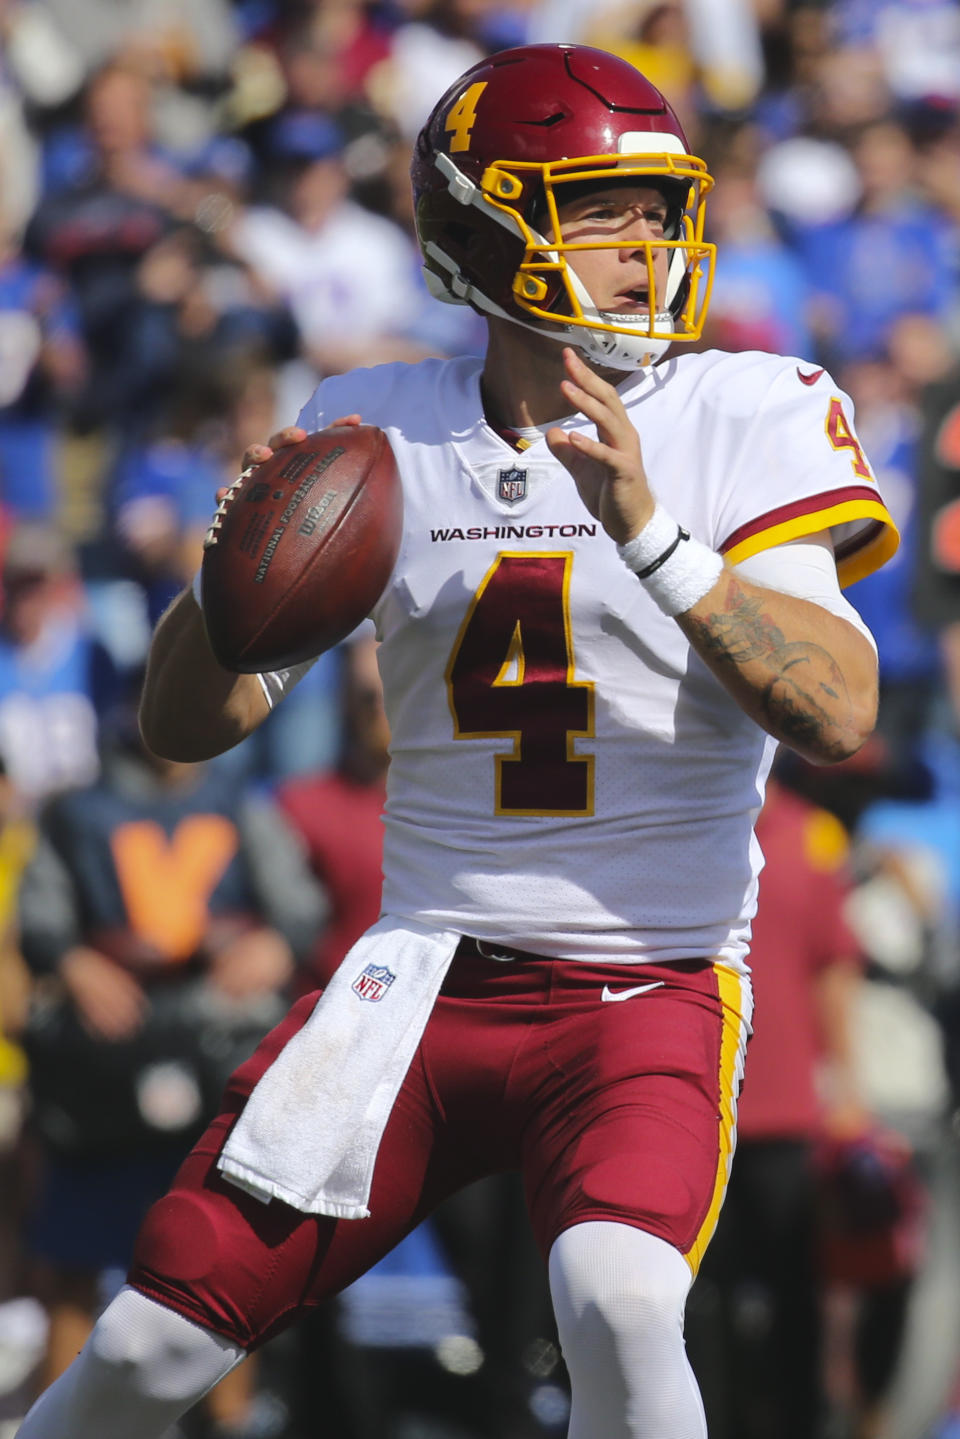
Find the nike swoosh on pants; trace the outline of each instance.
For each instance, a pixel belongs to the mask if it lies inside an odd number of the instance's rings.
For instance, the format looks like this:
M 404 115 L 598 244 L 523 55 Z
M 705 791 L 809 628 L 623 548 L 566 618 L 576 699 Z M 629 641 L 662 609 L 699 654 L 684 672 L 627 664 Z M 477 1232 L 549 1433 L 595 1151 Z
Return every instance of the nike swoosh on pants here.
M 639 995 L 663 986 L 664 981 L 660 980 L 620 991 L 613 991 L 605 984 L 601 996 L 602 1001 L 609 1002 L 618 1002 L 630 999 Z

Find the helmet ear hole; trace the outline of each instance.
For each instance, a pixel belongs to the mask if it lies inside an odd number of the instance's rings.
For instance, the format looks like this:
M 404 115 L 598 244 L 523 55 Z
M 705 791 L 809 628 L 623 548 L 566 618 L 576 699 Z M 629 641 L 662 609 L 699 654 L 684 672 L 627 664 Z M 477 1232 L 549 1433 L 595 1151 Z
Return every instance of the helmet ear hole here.
M 448 221 L 443 230 L 444 236 L 455 246 L 466 251 L 475 239 L 475 233 L 469 226 L 452 221 Z

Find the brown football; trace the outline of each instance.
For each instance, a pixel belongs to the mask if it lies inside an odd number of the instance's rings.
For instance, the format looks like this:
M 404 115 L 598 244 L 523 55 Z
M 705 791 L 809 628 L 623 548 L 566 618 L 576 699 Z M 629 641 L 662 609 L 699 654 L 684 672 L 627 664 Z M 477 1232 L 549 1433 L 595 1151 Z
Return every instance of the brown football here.
M 402 490 L 393 452 L 383 431 L 375 426 L 343 426 L 316 432 L 297 445 L 284 447 L 233 483 L 217 509 L 204 542 L 201 576 L 203 613 L 208 637 L 216 659 L 228 670 L 250 672 L 280 669 L 316 656 L 345 638 L 369 613 L 386 586 L 397 557 L 402 531 Z

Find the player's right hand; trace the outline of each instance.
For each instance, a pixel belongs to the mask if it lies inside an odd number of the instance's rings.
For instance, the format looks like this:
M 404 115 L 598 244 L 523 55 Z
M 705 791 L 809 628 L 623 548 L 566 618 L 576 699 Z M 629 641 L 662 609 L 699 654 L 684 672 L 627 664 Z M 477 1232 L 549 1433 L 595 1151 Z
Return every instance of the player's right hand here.
M 572 346 L 562 351 L 566 376 L 561 385 L 562 392 L 596 428 L 596 440 L 578 430 L 564 431 L 560 426 L 551 428 L 546 436 L 548 448 L 572 476 L 585 506 L 617 544 L 624 544 L 636 536 L 652 516 L 655 506 L 643 463 L 639 438 L 616 388 L 593 370 Z

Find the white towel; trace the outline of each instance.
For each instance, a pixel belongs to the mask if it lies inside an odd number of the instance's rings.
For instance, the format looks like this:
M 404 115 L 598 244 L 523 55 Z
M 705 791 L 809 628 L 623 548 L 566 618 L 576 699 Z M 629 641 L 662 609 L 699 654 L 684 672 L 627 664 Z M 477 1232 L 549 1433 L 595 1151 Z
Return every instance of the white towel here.
M 371 1181 L 380 1139 L 460 937 L 458 932 L 432 929 L 386 917 L 377 922 L 348 952 L 304 1026 L 293 1036 L 255 1086 L 219 1157 L 218 1166 L 226 1178 L 265 1202 L 275 1197 L 303 1212 L 343 1218 L 367 1218 Z

